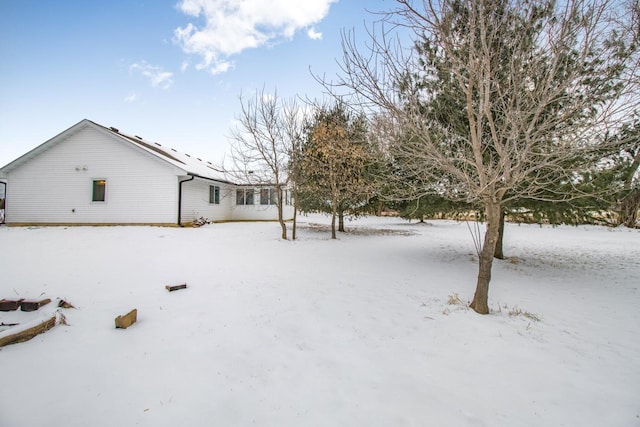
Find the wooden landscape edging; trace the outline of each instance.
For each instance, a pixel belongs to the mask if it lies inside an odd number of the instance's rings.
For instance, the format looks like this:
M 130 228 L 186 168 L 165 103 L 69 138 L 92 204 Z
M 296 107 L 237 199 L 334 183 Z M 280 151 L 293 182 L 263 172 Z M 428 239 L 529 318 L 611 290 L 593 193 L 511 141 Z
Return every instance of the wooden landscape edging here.
M 14 300 L 0 299 L 0 311 L 13 311 L 17 310 L 20 306 L 23 299 Z
M 125 329 L 127 328 L 137 321 L 137 309 L 134 309 L 125 315 L 120 315 L 115 318 L 115 325 L 116 329 Z
M 39 300 L 28 300 L 22 299 L 14 300 L 0 299 L 0 311 L 6 312 L 9 311 L 16 311 L 19 307 L 23 311 L 27 312 L 36 311 L 41 307 L 51 302 L 50 298 Z
M 57 319 L 57 311 L 49 318 L 43 320 L 34 326 L 15 333 L 0 338 L 0 348 L 6 345 L 18 343 L 30 340 L 36 336 L 45 332 L 51 329 L 56 325 Z
M 21 311 L 29 312 L 38 310 L 41 307 L 51 302 L 51 298 L 47 298 L 42 300 L 36 301 L 30 301 L 24 300 L 20 303 Z
M 185 283 L 178 285 L 166 285 L 165 288 L 170 292 L 177 291 L 175 290 L 185 289 L 187 288 L 187 284 Z

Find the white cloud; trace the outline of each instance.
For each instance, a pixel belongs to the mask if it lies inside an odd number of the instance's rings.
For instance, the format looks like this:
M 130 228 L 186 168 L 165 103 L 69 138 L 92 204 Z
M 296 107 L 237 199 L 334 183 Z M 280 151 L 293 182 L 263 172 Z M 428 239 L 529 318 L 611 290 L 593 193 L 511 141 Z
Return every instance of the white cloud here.
M 315 40 L 321 40 L 322 38 L 322 33 L 317 31 L 314 27 L 312 27 L 308 29 L 307 34 L 310 39 Z
M 136 100 L 137 102 L 138 97 L 136 93 L 131 93 L 125 97 L 124 101 L 127 103 L 134 103 Z
M 130 66 L 130 71 L 138 73 L 148 79 L 152 86 L 167 89 L 173 85 L 173 79 L 172 81 L 173 73 L 171 72 L 165 71 L 160 67 L 149 64 L 145 61 L 140 61 L 142 62 L 135 63 Z
M 273 0 L 269 1 L 259 0 L 181 0 L 177 5 L 178 9 L 187 15 L 204 20 L 204 25 L 199 26 L 191 22 L 174 30 L 175 39 L 185 53 L 192 54 L 200 57 L 202 62 L 195 68 L 206 69 L 215 74 L 225 72 L 234 65 L 228 58 L 239 53 L 246 49 L 259 47 L 284 38 L 292 38 L 297 31 L 307 29 L 307 35 L 313 39 L 321 38 L 321 34 L 312 27 L 328 15 L 330 4 L 338 0 Z

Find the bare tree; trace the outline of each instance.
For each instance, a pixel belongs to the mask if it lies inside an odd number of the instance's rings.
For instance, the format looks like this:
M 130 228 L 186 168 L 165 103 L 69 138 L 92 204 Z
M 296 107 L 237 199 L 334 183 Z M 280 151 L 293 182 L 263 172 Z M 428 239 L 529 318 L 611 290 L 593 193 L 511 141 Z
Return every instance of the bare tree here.
M 255 93 L 253 98 L 245 99 L 240 95 L 241 112 L 237 118 L 239 125 L 231 130 L 231 168 L 223 165 L 222 169 L 237 180 L 250 185 L 275 188 L 276 196 L 272 201 L 277 205 L 278 219 L 282 230 L 281 239 L 287 239 L 287 228 L 283 214 L 283 207 L 286 202 L 285 192 L 290 184 L 290 155 L 302 132 L 302 123 L 299 108 L 294 100 L 285 101 L 279 98 L 276 91 L 271 95 L 263 89 Z
M 402 166 L 402 173 L 389 176 L 405 182 L 397 188 L 410 188 L 413 198 L 432 193 L 454 200 L 482 206 L 486 225 L 483 241 L 478 245 L 479 268 L 472 308 L 479 313 L 489 313 L 488 292 L 502 209 L 506 202 L 520 198 L 547 200 L 566 200 L 582 196 L 573 184 L 581 178 L 575 172 L 587 167 L 581 159 L 590 159 L 607 144 L 607 133 L 619 127 L 634 106 L 620 103 L 625 89 L 620 80 L 632 50 L 615 32 L 610 20 L 615 11 L 607 0 L 571 0 L 560 2 L 541 0 L 426 0 L 422 1 L 398 0 L 398 8 L 383 17 L 382 25 L 371 29 L 367 47 L 362 47 L 351 33 L 343 37 L 344 56 L 339 81 L 324 83 L 331 90 L 349 90 L 360 105 L 384 114 L 393 121 L 391 154 Z M 563 193 L 550 195 L 549 189 L 561 188 Z M 440 118 L 424 113 L 431 108 Z M 411 46 L 405 46 L 401 41 L 411 39 Z M 400 34 L 396 40 L 390 34 Z

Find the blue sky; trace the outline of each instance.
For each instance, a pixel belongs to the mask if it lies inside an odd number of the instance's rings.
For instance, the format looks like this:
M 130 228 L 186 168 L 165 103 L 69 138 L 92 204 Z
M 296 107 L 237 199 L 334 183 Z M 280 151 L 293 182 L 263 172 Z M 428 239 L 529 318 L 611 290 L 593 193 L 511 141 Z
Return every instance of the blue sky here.
M 366 11 L 383 11 L 395 7 L 392 0 L 83 0 L 50 1 L 46 0 L 0 0 L 0 167 L 85 118 L 110 126 L 212 161 L 219 161 L 228 148 L 227 136 L 239 109 L 239 94 L 249 96 L 264 86 L 269 92 L 276 88 L 280 97 L 302 96 L 321 97 L 322 90 L 308 70 L 331 76 L 337 72 L 336 59 L 341 56 L 340 29 L 354 29 L 361 39 L 365 39 L 365 25 L 380 18 Z

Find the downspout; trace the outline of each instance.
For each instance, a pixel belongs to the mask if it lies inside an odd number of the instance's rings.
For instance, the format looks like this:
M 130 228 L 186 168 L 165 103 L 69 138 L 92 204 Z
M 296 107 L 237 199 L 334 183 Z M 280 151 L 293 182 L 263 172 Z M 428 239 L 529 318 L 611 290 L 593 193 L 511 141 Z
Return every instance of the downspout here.
M 0 181 L 0 185 L 4 185 L 3 197 L 4 201 L 4 205 L 3 210 L 4 208 L 4 214 L 2 217 L 2 221 L 0 221 L 0 224 L 4 224 L 6 221 L 6 201 L 7 193 L 6 195 L 7 184 L 6 182 Z
M 182 188 L 183 183 L 191 181 L 195 179 L 195 176 L 191 174 L 188 174 L 191 178 L 179 181 L 179 187 L 178 208 L 178 214 L 177 225 L 181 227 L 182 227 L 181 221 L 182 199 L 182 192 L 183 186 Z

